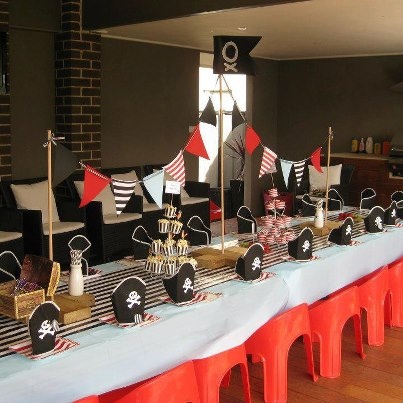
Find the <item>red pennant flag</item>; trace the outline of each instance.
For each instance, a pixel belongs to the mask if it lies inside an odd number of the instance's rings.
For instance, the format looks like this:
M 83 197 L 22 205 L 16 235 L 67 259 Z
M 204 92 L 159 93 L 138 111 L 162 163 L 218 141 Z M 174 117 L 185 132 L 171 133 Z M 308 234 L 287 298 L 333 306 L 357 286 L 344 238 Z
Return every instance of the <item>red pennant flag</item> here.
M 323 173 L 323 172 L 320 165 L 320 158 L 322 147 L 319 147 L 313 152 L 310 158 L 313 166 L 318 172 Z
M 84 188 L 83 193 L 79 207 L 83 207 L 93 200 L 111 181 L 111 179 L 104 175 L 99 172 L 90 166 L 86 165 L 85 169 L 84 184 Z
M 204 158 L 208 160 L 210 159 L 206 150 L 201 134 L 200 130 L 200 126 L 201 125 L 197 124 L 193 131 L 189 140 L 185 148 L 186 151 L 197 156 Z
M 251 155 L 255 149 L 261 142 L 261 140 L 259 136 L 254 130 L 254 129 L 248 126 L 247 126 L 245 138 L 245 143 L 247 152 Z

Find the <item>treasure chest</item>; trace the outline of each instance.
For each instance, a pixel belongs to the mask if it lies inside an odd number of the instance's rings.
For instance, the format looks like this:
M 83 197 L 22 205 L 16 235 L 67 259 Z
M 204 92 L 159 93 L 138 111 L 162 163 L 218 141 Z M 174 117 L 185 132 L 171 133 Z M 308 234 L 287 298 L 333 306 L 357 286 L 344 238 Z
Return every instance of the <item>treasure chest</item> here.
M 35 308 L 37 306 L 45 301 L 45 299 L 53 299 L 60 277 L 60 264 L 43 257 L 32 255 L 26 255 L 22 264 L 20 277 L 18 280 L 14 280 L 0 284 L 0 313 L 15 319 L 22 319 L 28 317 Z

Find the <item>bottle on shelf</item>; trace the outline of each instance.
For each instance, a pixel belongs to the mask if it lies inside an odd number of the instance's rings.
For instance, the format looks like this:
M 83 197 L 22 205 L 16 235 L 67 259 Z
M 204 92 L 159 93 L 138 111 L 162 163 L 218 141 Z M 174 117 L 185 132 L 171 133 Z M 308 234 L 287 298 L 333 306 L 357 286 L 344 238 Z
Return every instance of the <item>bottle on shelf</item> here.
M 353 153 L 357 153 L 358 151 L 358 140 L 355 138 L 352 139 L 351 148 L 351 152 Z
M 373 152 L 373 138 L 370 136 L 369 136 L 366 141 L 365 148 L 366 153 L 368 154 L 372 154 Z
M 359 147 L 359 151 L 360 153 L 364 153 L 365 151 L 365 147 L 364 138 L 362 137 L 360 141 Z

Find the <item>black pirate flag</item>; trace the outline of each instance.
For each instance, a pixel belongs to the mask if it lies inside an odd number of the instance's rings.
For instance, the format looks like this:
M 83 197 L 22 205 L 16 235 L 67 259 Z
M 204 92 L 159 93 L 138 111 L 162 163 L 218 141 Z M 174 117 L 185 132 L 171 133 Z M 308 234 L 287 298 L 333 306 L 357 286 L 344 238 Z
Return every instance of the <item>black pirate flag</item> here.
M 213 72 L 216 74 L 238 74 L 255 75 L 255 65 L 253 60 L 249 54 L 261 39 L 261 36 L 214 36 L 214 51 Z

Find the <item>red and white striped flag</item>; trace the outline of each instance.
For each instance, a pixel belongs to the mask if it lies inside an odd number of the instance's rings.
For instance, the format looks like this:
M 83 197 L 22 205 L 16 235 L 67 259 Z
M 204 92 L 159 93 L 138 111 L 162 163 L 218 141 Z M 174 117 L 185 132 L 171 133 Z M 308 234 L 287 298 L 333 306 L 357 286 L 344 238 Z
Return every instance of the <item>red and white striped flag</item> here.
M 263 176 L 264 174 L 268 173 L 272 173 L 276 172 L 275 161 L 277 159 L 277 155 L 271 150 L 265 146 L 264 145 L 264 149 L 263 153 L 261 166 L 259 176 L 259 178 Z
M 183 155 L 183 150 L 180 150 L 178 154 L 173 161 L 164 167 L 165 172 L 166 172 L 170 175 L 178 182 L 180 182 L 181 186 L 185 187 L 185 169 Z

